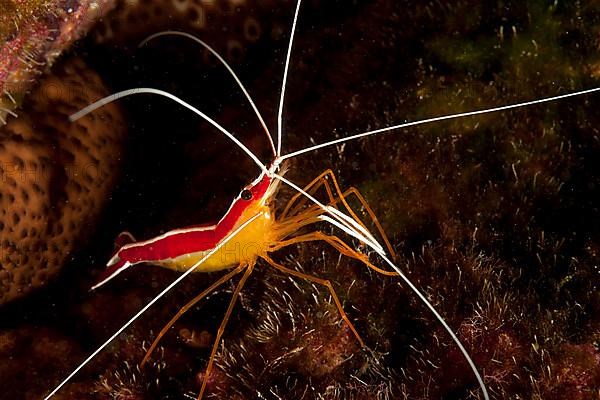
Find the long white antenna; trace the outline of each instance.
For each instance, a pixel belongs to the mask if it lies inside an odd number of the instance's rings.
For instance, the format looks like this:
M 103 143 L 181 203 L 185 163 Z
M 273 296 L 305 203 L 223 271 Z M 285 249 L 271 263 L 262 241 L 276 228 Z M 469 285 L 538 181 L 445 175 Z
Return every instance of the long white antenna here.
M 219 60 L 232 76 L 246 97 L 260 122 L 268 138 L 274 157 L 277 155 L 272 136 L 260 112 L 242 82 L 234 71 L 218 52 L 205 42 L 189 33 L 177 31 L 164 31 L 152 35 L 148 37 L 139 44 L 139 48 L 143 46 L 153 39 L 164 36 L 181 36 L 192 40 L 198 43 L 208 50 Z
M 73 114 L 69 117 L 70 121 L 75 121 L 103 106 L 124 97 L 137 94 L 154 94 L 166 97 L 176 102 L 192 111 L 204 119 L 224 134 L 231 140 L 241 149 L 260 167 L 263 172 L 267 172 L 266 166 L 259 160 L 257 156 L 235 137 L 235 136 L 205 114 L 193 106 L 183 100 L 172 94 L 158 89 L 150 88 L 134 88 L 115 93 L 99 100 L 87 106 L 81 110 Z
M 277 151 L 276 155 L 278 158 L 281 154 L 282 142 L 282 119 L 284 99 L 288 73 L 289 69 L 289 65 L 291 54 L 298 16 L 301 4 L 301 0 L 298 0 L 293 21 L 286 59 L 282 84 L 278 114 L 278 128 L 277 133 L 278 137 L 277 144 Z
M 48 400 L 52 397 L 75 375 L 86 365 L 100 352 L 145 312 L 155 303 L 180 282 L 184 279 L 234 237 L 243 229 L 262 214 L 262 212 L 255 215 L 227 236 L 200 260 L 181 275 L 155 297 L 120 328 L 116 332 L 81 363 L 57 386 L 43 399 Z
M 280 157 L 281 161 L 312 151 L 364 137 L 387 132 L 403 128 L 441 121 L 502 111 L 533 105 L 550 102 L 572 97 L 593 93 L 600 91 L 600 87 L 588 89 L 566 94 L 543 98 L 540 99 L 485 109 L 446 115 L 415 121 L 404 123 L 370 131 L 330 141 L 289 153 Z
M 489 400 L 489 395 L 484 382 L 473 361 L 457 336 L 443 318 L 423 294 L 394 263 L 389 260 L 386 255 L 380 254 L 381 258 L 400 275 L 402 279 L 419 298 L 426 305 L 449 334 L 462 353 L 473 372 L 478 382 L 483 394 L 485 400 Z

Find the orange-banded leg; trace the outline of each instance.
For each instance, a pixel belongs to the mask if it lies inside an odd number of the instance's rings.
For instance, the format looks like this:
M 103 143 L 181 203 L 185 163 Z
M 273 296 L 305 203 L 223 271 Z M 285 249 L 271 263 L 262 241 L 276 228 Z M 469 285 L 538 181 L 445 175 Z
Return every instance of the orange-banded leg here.
M 336 206 L 340 201 L 348 211 L 354 220 L 366 229 L 366 227 L 362 221 L 356 214 L 346 199 L 353 194 L 365 210 L 376 227 L 393 259 L 396 255 L 387 236 L 374 212 L 358 189 L 352 186 L 343 193 L 335 175 L 331 169 L 327 169 L 302 189 L 312 195 L 320 188 L 324 186 L 330 201 L 328 205 Z M 300 212 L 301 208 L 309 199 L 304 198 L 300 198 L 301 193 L 296 193 L 289 201 L 282 213 L 281 218 L 285 218 L 289 215 L 295 215 Z M 335 196 L 327 177 L 331 180 L 336 192 L 339 196 Z M 319 207 L 315 205 L 313 207 Z
M 324 178 L 329 175 L 333 177 L 333 172 L 331 169 L 327 169 L 320 174 L 309 183 L 304 186 L 303 190 L 312 195 L 321 187 L 324 186 L 331 202 L 335 197 L 330 186 Z M 284 218 L 290 215 L 295 215 L 308 200 L 302 193 L 298 192 L 291 197 L 280 217 Z
M 286 237 L 295 233 L 301 228 L 322 221 L 319 217 L 326 212 L 318 206 L 312 206 L 305 209 L 301 210 L 295 215 L 290 215 L 278 222 L 279 230 L 286 232 L 280 236 L 281 238 L 277 243 L 270 246 L 268 251 L 272 252 L 282 248 L 296 243 L 321 240 L 328 243 L 343 254 L 358 260 L 376 272 L 388 276 L 395 276 L 398 274 L 393 271 L 387 271 L 376 266 L 369 262 L 368 257 L 364 254 L 352 248 L 339 237 L 332 235 L 328 235 L 319 231 L 311 232 L 286 239 Z
M 248 265 L 244 274 L 238 283 L 235 289 L 226 312 L 224 317 L 218 329 L 217 333 L 211 352 L 206 370 L 204 375 L 200 392 L 198 396 L 198 400 L 202 399 L 214 363 L 214 359 L 220 343 L 225 328 L 236 302 L 240 292 L 242 289 L 246 281 L 252 272 L 255 264 Z
M 216 353 L 222 336 L 240 292 L 254 268 L 253 264 L 249 265 L 243 264 L 226 274 L 181 308 L 177 313 L 162 329 L 146 353 L 145 357 L 140 364 L 140 367 L 143 367 L 158 344 L 160 340 L 179 318 L 199 301 L 207 295 L 245 269 L 244 274 L 238 283 L 235 289 L 226 312 L 220 325 L 213 345 L 206 370 L 204 375 L 202 384 L 198 399 L 201 399 L 204 393 L 208 379 L 212 370 Z
M 266 261 L 272 266 L 278 270 L 287 274 L 307 280 L 327 287 L 342 318 L 360 343 L 361 347 L 366 346 L 355 327 L 347 316 L 337 295 L 330 281 L 325 279 L 306 274 L 283 266 L 277 263 L 266 254 L 261 256 Z
M 219 287 L 219 286 L 228 281 L 243 270 L 247 265 L 241 265 L 224 275 L 181 308 L 162 329 L 146 352 L 146 353 L 143 359 L 140 363 L 140 369 L 144 366 L 149 359 L 151 355 L 162 338 L 180 317 L 202 299 Z
M 392 259 L 396 259 L 396 254 L 384 230 L 374 212 L 358 189 L 354 187 L 351 187 L 341 194 L 341 198 L 348 198 L 349 195 L 354 195 L 365 210 L 368 214 L 372 221 L 375 225 L 379 233 L 383 239 L 387 249 L 391 255 Z
M 344 255 L 355 259 L 361 262 L 368 267 L 378 273 L 388 276 L 397 276 L 396 271 L 386 271 L 374 265 L 369 261 L 367 256 L 355 250 L 337 236 L 332 235 L 328 235 L 320 231 L 315 231 L 288 239 L 280 242 L 276 245 L 271 247 L 269 251 L 275 251 L 294 244 L 311 241 L 325 241 L 337 250 Z

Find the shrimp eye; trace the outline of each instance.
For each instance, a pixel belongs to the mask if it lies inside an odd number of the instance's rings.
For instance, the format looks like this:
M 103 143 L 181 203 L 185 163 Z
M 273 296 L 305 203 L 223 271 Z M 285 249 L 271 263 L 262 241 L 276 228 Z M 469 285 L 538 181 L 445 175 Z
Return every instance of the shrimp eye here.
M 253 195 L 251 191 L 247 189 L 244 189 L 241 193 L 241 198 L 244 200 L 248 201 L 252 199 Z

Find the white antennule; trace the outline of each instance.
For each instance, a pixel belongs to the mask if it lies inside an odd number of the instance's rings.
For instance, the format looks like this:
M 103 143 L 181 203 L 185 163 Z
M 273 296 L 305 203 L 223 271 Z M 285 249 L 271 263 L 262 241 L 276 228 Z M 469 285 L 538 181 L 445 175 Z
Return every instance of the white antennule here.
M 176 102 L 192 111 L 204 119 L 224 134 L 249 156 L 260 168 L 263 172 L 267 173 L 267 167 L 259 160 L 257 156 L 242 143 L 231 133 L 225 129 L 215 121 L 199 110 L 185 101 L 170 93 L 158 89 L 150 88 L 134 88 L 115 93 L 99 100 L 87 106 L 69 117 L 69 121 L 75 121 L 103 106 L 117 100 L 131 95 L 142 94 L 154 94 L 166 97 Z
M 400 124 L 378 129 L 357 134 L 316 145 L 292 152 L 280 157 L 282 161 L 306 153 L 326 147 L 377 134 L 384 133 L 408 127 L 420 125 L 447 120 L 484 114 L 502 111 L 550 102 L 572 97 L 580 96 L 593 93 L 600 91 L 600 87 L 596 87 L 571 93 L 518 103 L 473 111 L 458 113 L 435 117 Z
M 242 230 L 253 221 L 263 214 L 262 212 L 255 215 L 240 226 L 227 236 L 200 260 L 182 274 L 141 309 L 108 339 L 80 364 L 57 386 L 43 399 L 48 400 L 52 397 L 86 365 L 99 353 L 155 303 L 202 264 L 210 257 L 224 246 L 228 242 L 232 239 Z
M 288 73 L 289 69 L 289 65 L 296 27 L 300 8 L 301 4 L 301 0 L 298 0 L 293 21 L 291 32 L 285 64 L 283 77 L 282 82 L 282 86 L 278 114 L 278 126 L 277 137 L 278 135 L 276 157 L 279 158 L 281 154 L 282 142 L 282 119 L 284 100 Z
M 189 33 L 177 31 L 162 31 L 164 32 L 159 32 L 148 37 L 139 44 L 139 48 L 143 46 L 153 39 L 164 36 L 181 36 L 192 40 L 201 45 L 213 54 L 222 64 L 232 76 L 246 97 L 260 122 L 268 138 L 274 158 L 277 155 L 272 135 L 267 127 L 265 122 L 255 103 L 237 75 L 234 71 L 218 52 L 205 42 Z
M 331 214 L 335 214 L 341 219 L 345 220 L 347 223 L 346 225 L 352 226 L 355 232 L 359 232 L 367 237 L 370 241 L 375 246 L 378 253 L 385 253 L 383 248 L 377 241 L 374 237 L 368 230 L 353 219 L 339 210 L 334 207 L 326 206 L 327 211 Z

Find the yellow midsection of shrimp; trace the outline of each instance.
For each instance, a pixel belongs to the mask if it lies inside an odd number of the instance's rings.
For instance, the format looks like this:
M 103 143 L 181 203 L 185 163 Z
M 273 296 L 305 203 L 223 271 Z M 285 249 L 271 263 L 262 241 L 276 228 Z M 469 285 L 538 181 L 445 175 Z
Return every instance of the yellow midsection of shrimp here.
M 260 213 L 260 216 L 250 223 L 202 263 L 194 272 L 212 272 L 230 268 L 244 263 L 253 264 L 261 254 L 265 254 L 270 244 L 274 225 L 273 215 L 269 207 L 262 205 L 258 204 L 249 206 L 241 215 L 232 231 L 256 215 Z M 211 249 L 189 253 L 174 258 L 153 262 L 162 267 L 181 272 L 187 270 L 192 267 L 213 250 Z

